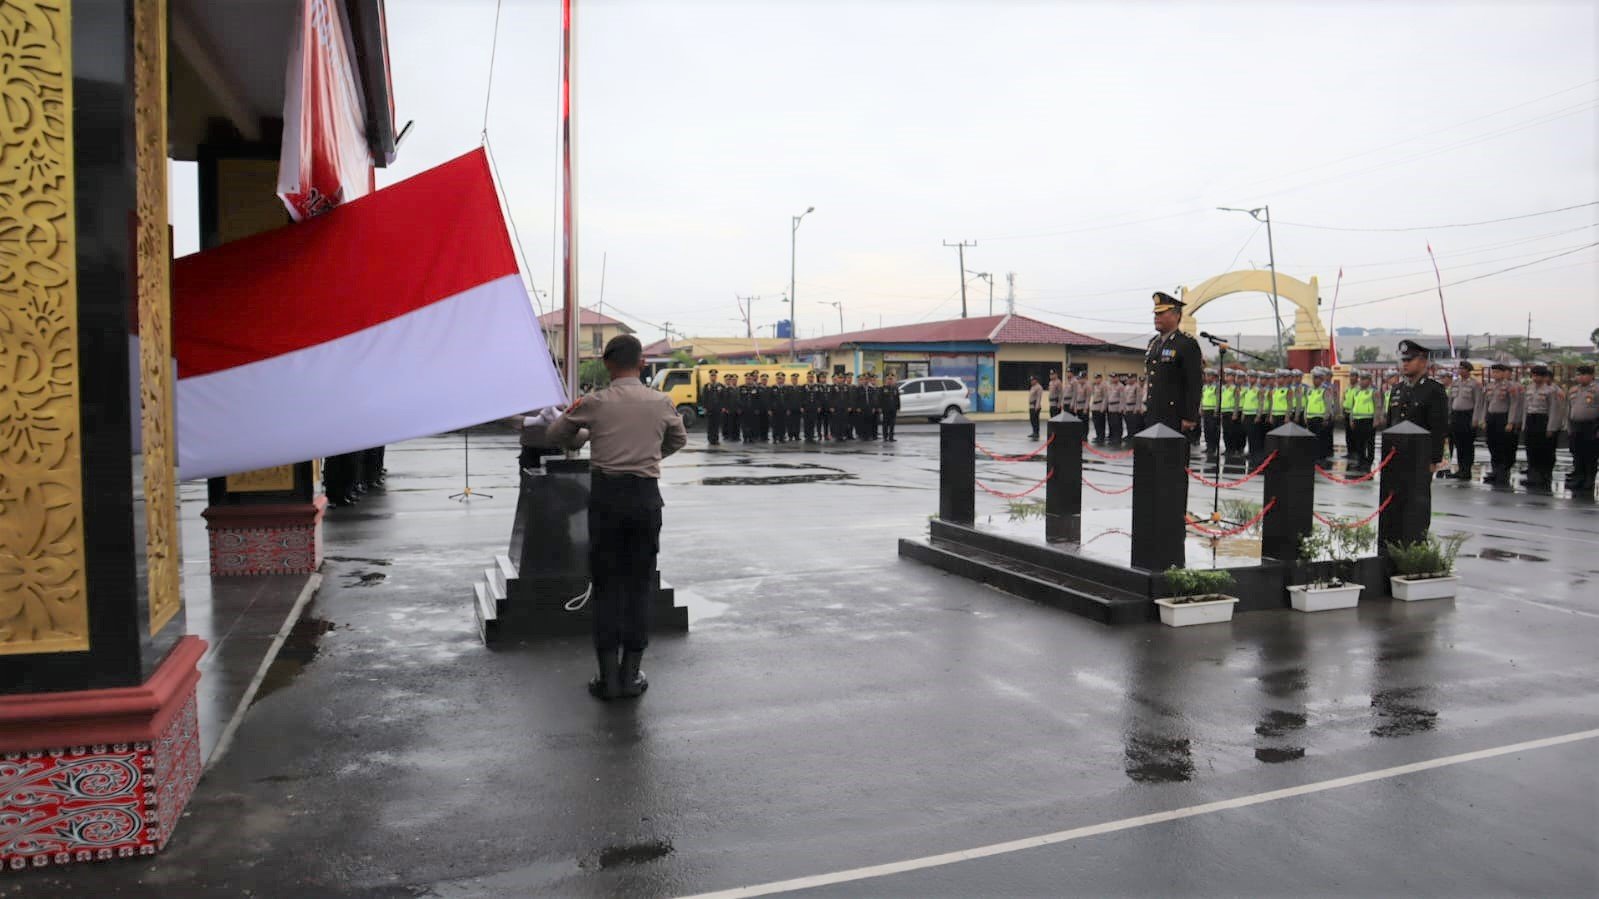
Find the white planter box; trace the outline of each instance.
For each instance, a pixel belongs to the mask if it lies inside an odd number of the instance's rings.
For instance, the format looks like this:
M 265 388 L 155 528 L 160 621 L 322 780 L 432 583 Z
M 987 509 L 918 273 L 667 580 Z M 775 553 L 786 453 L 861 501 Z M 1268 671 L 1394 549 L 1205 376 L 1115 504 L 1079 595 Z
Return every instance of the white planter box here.
M 1304 612 L 1313 612 L 1356 607 L 1362 588 L 1361 584 L 1347 584 L 1340 587 L 1315 588 L 1308 585 L 1293 585 L 1288 587 L 1293 609 Z
M 1160 618 L 1163 624 L 1176 627 L 1229 621 L 1233 614 L 1233 608 L 1239 600 L 1233 597 L 1222 596 L 1215 599 L 1198 602 L 1177 602 L 1175 598 L 1159 598 L 1154 601 L 1160 608 Z
M 1391 591 L 1394 598 L 1405 601 L 1413 601 L 1434 599 L 1451 598 L 1456 595 L 1459 580 L 1458 576 L 1452 576 L 1425 578 L 1413 578 L 1393 575 L 1390 579 Z

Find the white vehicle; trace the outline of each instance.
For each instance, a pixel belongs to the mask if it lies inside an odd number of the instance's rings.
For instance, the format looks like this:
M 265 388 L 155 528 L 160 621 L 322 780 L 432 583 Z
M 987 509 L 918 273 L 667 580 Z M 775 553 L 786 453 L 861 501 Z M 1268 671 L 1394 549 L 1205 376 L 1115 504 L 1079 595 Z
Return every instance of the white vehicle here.
M 900 415 L 927 415 L 930 420 L 937 421 L 954 411 L 965 413 L 970 412 L 970 400 L 967 387 L 959 379 L 947 377 L 921 377 L 907 380 L 898 385 L 901 398 Z

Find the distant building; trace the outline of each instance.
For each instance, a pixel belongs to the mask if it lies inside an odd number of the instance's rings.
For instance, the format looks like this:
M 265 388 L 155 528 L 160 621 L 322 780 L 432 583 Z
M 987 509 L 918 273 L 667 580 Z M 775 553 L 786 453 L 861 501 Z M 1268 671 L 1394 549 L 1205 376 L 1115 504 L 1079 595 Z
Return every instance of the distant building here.
M 588 308 L 581 308 L 578 343 L 580 360 L 600 357 L 606 342 L 618 335 L 635 333 L 631 327 L 620 321 Z M 558 309 L 538 317 L 558 366 L 562 363 L 565 344 L 562 311 Z

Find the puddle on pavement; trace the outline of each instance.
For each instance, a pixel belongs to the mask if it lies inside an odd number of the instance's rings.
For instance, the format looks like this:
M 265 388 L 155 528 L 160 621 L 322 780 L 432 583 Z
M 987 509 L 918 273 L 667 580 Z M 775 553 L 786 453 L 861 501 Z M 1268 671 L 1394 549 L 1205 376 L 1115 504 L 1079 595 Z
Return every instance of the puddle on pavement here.
M 322 637 L 337 626 L 331 622 L 312 616 L 308 608 L 306 613 L 291 629 L 277 656 L 267 671 L 259 690 L 251 703 L 252 706 L 273 693 L 290 685 L 319 654 Z
M 382 584 L 387 579 L 387 574 L 380 572 L 371 572 L 357 571 L 343 576 L 347 579 L 345 587 L 370 587 Z
M 1130 736 L 1124 748 L 1127 764 L 1124 770 L 1130 779 L 1139 783 L 1162 783 L 1185 782 L 1192 779 L 1194 772 L 1190 739 L 1139 736 Z
M 1492 548 L 1486 548 L 1477 554 L 1462 554 L 1463 557 L 1470 557 L 1493 561 L 1519 561 L 1542 562 L 1549 561 L 1546 557 L 1525 553 L 1520 553 Z
M 673 846 L 669 841 L 657 840 L 634 844 L 606 847 L 590 858 L 580 862 L 580 867 L 605 869 L 622 867 L 650 862 L 665 857 L 673 852 Z
M 1258 748 L 1254 750 L 1254 756 L 1258 761 L 1268 764 L 1276 764 L 1301 759 L 1305 756 L 1306 750 L 1301 747 L 1289 747 L 1287 748 Z
M 1305 668 L 1292 668 L 1267 673 L 1258 678 L 1264 692 L 1274 697 L 1284 697 L 1308 689 L 1309 683 L 1308 674 Z
M 1400 737 L 1433 730 L 1437 725 L 1438 712 L 1414 704 L 1413 700 L 1419 696 L 1421 689 L 1412 687 L 1381 691 L 1372 695 L 1371 704 L 1378 719 L 1370 734 L 1379 738 Z
M 707 486 L 754 486 L 796 484 L 854 480 L 856 475 L 848 473 L 831 473 L 825 474 L 781 475 L 770 477 L 711 477 L 700 480 L 699 484 Z
M 325 561 L 348 563 L 357 563 L 380 566 L 388 566 L 393 564 L 391 559 L 384 559 L 332 556 L 326 556 Z
M 1261 736 L 1274 737 L 1281 736 L 1290 731 L 1304 728 L 1307 720 L 1305 715 L 1301 714 L 1277 710 L 1271 710 L 1265 714 L 1255 728 L 1255 733 Z

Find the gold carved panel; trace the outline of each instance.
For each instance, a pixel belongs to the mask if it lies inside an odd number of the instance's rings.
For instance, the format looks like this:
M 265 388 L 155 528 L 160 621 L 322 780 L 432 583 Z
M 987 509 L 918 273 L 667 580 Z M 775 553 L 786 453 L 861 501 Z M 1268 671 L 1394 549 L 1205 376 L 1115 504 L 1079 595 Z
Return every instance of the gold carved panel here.
M 295 466 L 290 464 L 235 474 L 226 476 L 226 489 L 230 492 L 273 492 L 294 490 L 295 484 Z
M 136 195 L 136 275 L 139 336 L 140 406 L 146 527 L 147 579 L 150 631 L 156 634 L 181 608 L 181 557 L 175 465 L 174 392 L 170 327 L 171 305 L 170 278 L 171 254 L 168 231 L 167 156 L 167 0 L 142 0 L 134 5 L 133 31 Z
M 5 0 L 0 3 L 0 654 L 82 651 L 89 647 L 82 495 L 73 167 L 70 25 L 66 0 Z

